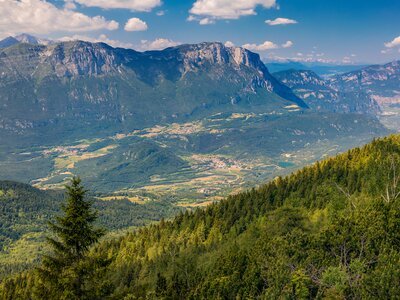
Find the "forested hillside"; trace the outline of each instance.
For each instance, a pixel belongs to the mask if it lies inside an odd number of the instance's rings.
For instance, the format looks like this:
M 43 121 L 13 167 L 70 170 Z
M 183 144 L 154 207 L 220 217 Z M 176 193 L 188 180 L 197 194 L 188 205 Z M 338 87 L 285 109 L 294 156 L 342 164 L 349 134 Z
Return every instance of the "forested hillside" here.
M 203 210 L 180 214 L 171 222 L 163 222 L 135 231 L 117 240 L 99 243 L 91 252 L 91 257 L 104 256 L 112 261 L 107 270 L 99 266 L 99 276 L 91 279 L 87 287 L 93 290 L 92 299 L 332 299 L 398 299 L 400 295 L 399 285 L 400 277 L 400 136 L 393 136 L 377 140 L 361 148 L 356 148 L 336 157 L 315 164 L 284 178 L 280 177 L 265 185 L 228 198 Z M 44 293 L 46 282 L 39 280 L 35 272 L 29 272 L 6 279 L 0 284 L 1 299 L 45 299 L 50 296 Z
M 60 214 L 60 209 L 64 199 L 64 192 L 58 191 L 45 191 L 34 188 L 29 185 L 10 181 L 0 181 L 0 280 L 6 275 L 30 268 L 38 262 L 41 254 L 47 250 L 44 244 L 46 234 L 48 235 L 47 223 Z M 143 226 L 164 217 L 168 217 L 179 212 L 179 208 L 173 206 L 167 202 L 162 203 L 154 201 L 141 205 L 132 202 L 126 199 L 104 201 L 93 198 L 93 206 L 99 213 L 98 224 L 105 228 L 110 232 L 133 227 Z

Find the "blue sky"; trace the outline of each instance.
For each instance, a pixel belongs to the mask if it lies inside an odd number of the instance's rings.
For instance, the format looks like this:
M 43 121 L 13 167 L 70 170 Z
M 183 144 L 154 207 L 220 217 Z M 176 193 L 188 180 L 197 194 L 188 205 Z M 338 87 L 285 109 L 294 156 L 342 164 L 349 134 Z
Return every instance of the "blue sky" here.
M 130 47 L 140 50 L 160 48 L 181 43 L 195 43 L 205 41 L 230 41 L 230 45 L 243 46 L 261 54 L 264 59 L 277 59 L 288 58 L 304 61 L 363 63 L 381 63 L 400 58 L 400 0 L 209 0 L 13 0 L 1 0 L 0 13 L 0 36 L 25 32 L 44 37 L 68 39 L 85 39 L 95 41 L 104 41 L 116 46 Z M 132 19 L 129 26 L 125 26 L 129 19 Z

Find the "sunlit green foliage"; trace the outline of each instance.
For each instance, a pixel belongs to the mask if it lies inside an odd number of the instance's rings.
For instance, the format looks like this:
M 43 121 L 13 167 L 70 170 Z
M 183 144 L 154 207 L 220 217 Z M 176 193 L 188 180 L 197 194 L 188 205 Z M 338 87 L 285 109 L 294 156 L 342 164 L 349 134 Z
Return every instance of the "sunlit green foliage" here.
M 91 250 L 91 257 L 101 254 L 113 260 L 100 283 L 115 288 L 109 299 L 375 299 L 400 299 L 400 195 L 400 136 L 392 136 L 387 138 L 374 141 L 361 149 L 355 149 L 337 157 L 320 162 L 284 178 L 279 178 L 261 187 L 230 197 L 221 203 L 212 205 L 203 210 L 182 213 L 170 222 L 161 221 L 158 225 L 145 227 L 116 240 L 102 242 Z M 0 295 L 5 299 L 26 299 L 37 294 L 37 278 L 33 272 L 7 279 L 1 284 Z M 94 287 L 92 299 L 101 299 Z

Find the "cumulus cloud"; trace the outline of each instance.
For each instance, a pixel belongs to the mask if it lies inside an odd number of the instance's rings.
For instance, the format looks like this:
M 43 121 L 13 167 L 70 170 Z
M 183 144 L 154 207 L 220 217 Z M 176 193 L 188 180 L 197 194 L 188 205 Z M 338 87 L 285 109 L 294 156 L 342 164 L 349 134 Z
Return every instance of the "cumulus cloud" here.
M 226 41 L 224 45 L 226 46 L 224 47 L 235 47 L 235 44 L 234 43 L 230 41 Z
M 157 12 L 156 15 L 159 16 L 164 16 L 165 15 L 165 11 L 161 10 Z
M 99 35 L 101 36 L 95 37 L 91 37 L 83 35 L 79 35 L 67 36 L 58 39 L 58 41 L 64 41 L 62 42 L 71 41 L 78 41 L 76 40 L 86 41 L 94 43 L 101 43 L 99 42 L 105 43 L 113 47 L 128 48 L 133 48 L 133 44 L 129 43 L 122 42 L 117 40 L 110 39 L 107 35 L 103 34 Z
M 23 32 L 34 34 L 45 34 L 55 32 L 86 32 L 104 29 L 109 30 L 116 30 L 119 26 L 118 22 L 112 20 L 110 21 L 101 16 L 91 17 L 81 13 L 71 10 L 72 6 L 67 4 L 66 8 L 61 9 L 46 1 L 42 0 L 0 0 L 0 32 L 11 34 Z
M 148 12 L 152 10 L 152 9 L 161 5 L 161 0 L 74 0 L 75 2 L 88 7 L 98 7 L 106 9 L 129 9 L 133 11 L 137 11 Z
M 258 51 L 263 52 L 261 51 L 266 51 L 274 49 L 283 48 L 289 48 L 293 46 L 293 42 L 292 41 L 288 41 L 281 45 L 280 46 L 270 41 L 265 41 L 264 43 L 260 44 L 244 44 L 242 47 L 252 51 Z
M 190 8 L 190 13 L 194 15 L 208 17 L 216 19 L 237 19 L 243 16 L 255 15 L 256 13 L 255 8 L 259 6 L 266 8 L 273 8 L 276 4 L 276 0 L 196 0 L 191 9 Z
M 266 41 L 263 43 L 258 45 L 256 44 L 245 44 L 241 47 L 248 49 L 248 50 L 257 51 L 265 51 L 273 49 L 276 49 L 280 47 L 276 44 L 270 41 Z
M 213 19 L 208 18 L 204 18 L 200 20 L 199 23 L 201 25 L 206 25 L 215 24 L 215 20 Z
M 196 16 L 190 15 L 189 15 L 186 20 L 189 22 L 196 21 L 198 21 L 198 18 L 194 17 Z
M 193 22 L 194 21 L 199 22 L 200 25 L 208 25 L 215 24 L 215 18 L 211 17 L 208 17 L 204 18 L 192 15 L 189 15 L 186 20 L 189 22 Z
M 386 48 L 394 48 L 400 46 L 400 36 L 399 36 L 395 38 L 391 41 L 384 44 Z
M 76 9 L 76 6 L 74 2 L 72 1 L 74 0 L 63 0 L 65 1 L 64 8 L 67 9 L 72 10 Z
M 293 42 L 289 40 L 290 41 L 288 41 L 281 45 L 282 48 L 289 48 L 293 46 Z
M 138 18 L 130 18 L 125 25 L 124 29 L 127 31 L 144 31 L 148 29 L 147 23 Z
M 173 47 L 178 45 L 181 43 L 168 39 L 163 38 L 159 38 L 152 41 L 146 40 L 142 40 L 140 46 L 139 45 L 139 50 L 161 50 L 169 47 Z
M 266 20 L 265 23 L 271 26 L 282 25 L 296 24 L 299 23 L 295 20 L 290 19 L 286 18 L 277 18 L 274 20 Z

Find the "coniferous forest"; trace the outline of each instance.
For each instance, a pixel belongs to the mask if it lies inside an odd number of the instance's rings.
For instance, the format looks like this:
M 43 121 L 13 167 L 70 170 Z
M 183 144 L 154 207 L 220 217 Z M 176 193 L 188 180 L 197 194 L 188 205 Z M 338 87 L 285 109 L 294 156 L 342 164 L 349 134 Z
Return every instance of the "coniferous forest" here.
M 356 148 L 336 157 L 321 161 L 283 178 L 279 177 L 264 185 L 227 198 L 206 208 L 181 213 L 173 219 L 138 229 L 116 239 L 102 239 L 103 230 L 95 224 L 97 215 L 91 201 L 87 199 L 83 184 L 76 178 L 68 185 L 66 201 L 62 208 L 63 213 L 48 224 L 53 233 L 47 240 L 50 251 L 36 268 L 4 278 L 0 285 L 0 299 L 400 299 L 400 136 L 396 135 L 376 140 L 361 148 Z

